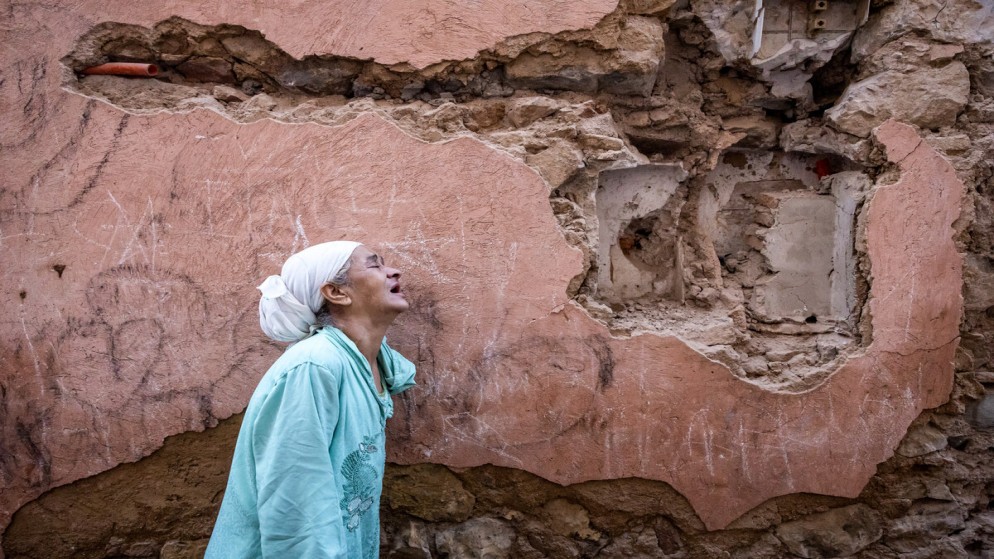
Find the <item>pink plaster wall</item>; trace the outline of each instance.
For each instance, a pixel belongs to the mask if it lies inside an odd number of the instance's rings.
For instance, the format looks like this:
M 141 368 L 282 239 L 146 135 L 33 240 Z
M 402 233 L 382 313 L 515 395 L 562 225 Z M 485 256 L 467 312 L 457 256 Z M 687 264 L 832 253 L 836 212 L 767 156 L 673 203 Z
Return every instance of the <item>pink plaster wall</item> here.
M 525 469 L 561 483 L 635 476 L 666 481 L 686 496 L 710 528 L 718 528 L 772 496 L 800 491 L 854 496 L 898 443 L 919 411 L 942 403 L 949 395 L 960 310 L 961 262 L 951 239 L 963 189 L 949 165 L 907 126 L 889 122 L 876 132 L 901 170 L 900 182 L 876 189 L 867 220 L 873 343 L 820 386 L 802 395 L 776 394 L 745 384 L 677 339 L 648 335 L 619 340 L 565 298 L 566 285 L 581 269 L 580 253 L 566 244 L 553 219 L 544 182 L 526 166 L 472 139 L 426 145 L 372 114 L 335 128 L 264 121 L 242 126 L 207 111 L 137 117 L 61 90 L 58 60 L 89 25 L 126 13 L 115 6 L 11 6 L 18 25 L 4 30 L 0 100 L 8 117 L 0 131 L 4 177 L 0 198 L 0 265 L 6 284 L 0 314 L 0 484 L 0 527 L 21 504 L 49 489 L 147 455 L 168 435 L 204 426 L 241 410 L 258 379 L 280 350 L 257 332 L 254 285 L 305 243 L 346 237 L 363 239 L 406 271 L 414 308 L 392 334 L 398 346 L 421 365 L 421 389 L 402 399 L 391 427 L 390 459 L 406 463 L 429 461 L 457 466 L 491 463 Z M 168 3 L 140 23 L 147 24 L 182 10 Z M 317 46 L 283 44 L 294 53 Z
M 587 0 L 580 2 L 564 0 L 482 0 L 475 2 L 452 0 L 417 0 L 401 2 L 390 0 L 291 0 L 280 2 L 258 2 L 247 0 L 212 2 L 181 0 L 142 3 L 139 10 L 132 2 L 85 0 L 67 8 L 61 3 L 38 2 L 14 7 L 15 11 L 30 10 L 35 16 L 48 12 L 53 15 L 70 13 L 78 19 L 70 28 L 85 29 L 102 22 L 113 22 L 149 26 L 175 15 L 202 25 L 233 24 L 259 31 L 296 59 L 311 55 L 329 54 L 389 64 L 405 63 L 422 68 L 441 61 L 471 58 L 479 51 L 491 48 L 506 38 L 532 33 L 550 33 L 591 27 L 617 7 L 618 0 Z

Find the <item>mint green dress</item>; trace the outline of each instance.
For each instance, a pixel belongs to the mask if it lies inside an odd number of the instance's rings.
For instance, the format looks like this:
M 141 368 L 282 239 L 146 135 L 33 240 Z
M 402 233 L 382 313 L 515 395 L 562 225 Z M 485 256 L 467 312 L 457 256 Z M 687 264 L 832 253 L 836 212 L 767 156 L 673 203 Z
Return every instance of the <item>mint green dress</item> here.
M 414 385 L 414 365 L 383 343 L 377 360 L 387 393 L 377 393 L 368 363 L 351 340 L 335 328 L 325 327 L 310 337 L 291 346 L 264 375 L 248 404 L 236 445 L 229 480 L 205 559 L 278 558 L 375 558 L 379 556 L 379 507 L 385 458 L 384 425 L 393 412 L 392 396 Z

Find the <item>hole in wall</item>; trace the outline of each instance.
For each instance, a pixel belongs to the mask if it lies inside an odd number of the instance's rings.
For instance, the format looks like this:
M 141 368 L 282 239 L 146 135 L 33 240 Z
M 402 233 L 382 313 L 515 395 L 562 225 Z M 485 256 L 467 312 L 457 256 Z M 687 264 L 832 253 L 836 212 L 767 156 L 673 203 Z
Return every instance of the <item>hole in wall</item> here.
M 826 64 L 815 70 L 810 81 L 815 109 L 811 114 L 815 116 L 821 116 L 825 109 L 835 104 L 842 95 L 846 87 L 853 82 L 857 72 L 857 66 L 851 62 L 851 48 L 845 48 L 836 52 Z
M 706 176 L 688 178 L 677 165 L 649 165 L 600 173 L 595 197 L 598 217 L 597 272 L 592 291 L 596 301 L 610 307 L 614 313 L 607 323 L 617 334 L 651 330 L 680 337 L 710 356 L 729 365 L 741 377 L 775 390 L 799 390 L 818 382 L 833 369 L 833 364 L 861 343 L 852 318 L 858 315 L 855 224 L 862 193 L 870 188 L 869 178 L 852 162 L 833 158 L 830 172 L 824 172 L 822 156 L 753 150 L 726 151 L 716 168 Z
M 641 153 L 649 157 L 654 156 L 662 156 L 664 157 L 673 155 L 688 147 L 687 142 L 674 139 L 666 139 L 667 131 L 658 131 L 659 137 L 651 136 L 645 131 L 629 132 L 629 139 L 632 145 Z M 675 138 L 689 135 L 689 131 L 682 130 L 674 130 L 669 134 Z
M 954 449 L 958 451 L 965 451 L 970 445 L 971 439 L 967 437 L 955 436 L 948 439 L 950 446 Z
M 601 173 L 598 187 L 595 195 L 599 233 L 597 261 L 598 275 L 596 288 L 598 297 L 614 309 L 623 309 L 626 302 L 645 298 L 653 300 L 662 299 L 682 302 L 682 260 L 680 256 L 680 241 L 677 228 L 680 210 L 686 196 L 675 196 L 687 174 L 680 167 L 671 165 L 649 165 Z
M 617 245 L 623 255 L 634 268 L 640 272 L 632 278 L 630 287 L 634 293 L 650 293 L 667 300 L 683 302 L 682 259 L 679 254 L 681 241 L 670 216 L 661 212 L 654 212 L 646 216 L 632 219 L 624 228 L 618 238 Z M 618 270 L 612 258 L 612 282 L 617 285 L 623 280 L 614 273 Z

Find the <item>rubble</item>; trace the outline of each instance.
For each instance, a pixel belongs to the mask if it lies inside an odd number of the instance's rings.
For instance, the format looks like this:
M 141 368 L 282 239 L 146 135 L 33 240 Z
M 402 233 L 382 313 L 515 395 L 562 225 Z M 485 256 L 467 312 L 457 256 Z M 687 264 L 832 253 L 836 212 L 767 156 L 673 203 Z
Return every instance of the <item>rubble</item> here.
M 883 532 L 878 514 L 865 505 L 857 504 L 805 517 L 795 521 L 783 524 L 776 529 L 776 535 L 792 553 L 804 558 L 842 557 L 851 556 L 864 549 L 881 538 Z
M 826 118 L 839 130 L 859 137 L 867 137 L 872 129 L 891 118 L 915 124 L 923 128 L 934 129 L 954 124 L 958 115 L 966 106 L 970 89 L 968 71 L 962 63 L 954 61 L 942 67 L 907 73 L 886 71 L 851 85 L 836 105 L 825 113 Z

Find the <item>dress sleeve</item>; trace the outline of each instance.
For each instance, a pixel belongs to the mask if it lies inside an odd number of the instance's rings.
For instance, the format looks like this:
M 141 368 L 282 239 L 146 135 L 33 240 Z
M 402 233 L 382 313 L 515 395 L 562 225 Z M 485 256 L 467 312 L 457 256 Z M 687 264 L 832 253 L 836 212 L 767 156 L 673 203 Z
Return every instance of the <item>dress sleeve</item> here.
M 253 448 L 258 496 L 258 513 L 263 558 L 346 558 L 345 530 L 339 502 L 341 497 L 334 479 L 330 448 L 339 413 L 339 391 L 337 378 L 328 369 L 306 362 L 292 369 L 281 377 L 262 405 L 254 426 Z

